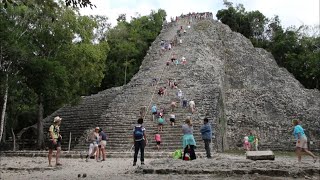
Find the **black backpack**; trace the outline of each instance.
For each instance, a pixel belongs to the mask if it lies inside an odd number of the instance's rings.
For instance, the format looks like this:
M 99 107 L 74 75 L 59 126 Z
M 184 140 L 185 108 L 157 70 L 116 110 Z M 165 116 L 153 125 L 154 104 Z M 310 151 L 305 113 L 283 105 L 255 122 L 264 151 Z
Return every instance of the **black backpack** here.
M 142 128 L 144 127 L 141 126 L 135 126 L 134 135 L 135 140 L 139 140 L 143 139 L 143 132 Z

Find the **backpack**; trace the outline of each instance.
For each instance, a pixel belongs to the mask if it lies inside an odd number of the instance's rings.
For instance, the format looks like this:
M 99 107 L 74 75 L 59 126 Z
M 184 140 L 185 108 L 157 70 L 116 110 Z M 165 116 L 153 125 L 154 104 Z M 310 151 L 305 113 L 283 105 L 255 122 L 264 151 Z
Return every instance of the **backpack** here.
M 50 131 L 49 131 L 51 126 L 53 126 L 53 132 L 54 134 L 58 134 L 59 137 L 59 133 L 57 128 L 55 127 L 57 126 L 51 125 L 50 126 L 47 134 L 48 136 L 47 135 L 49 141 L 51 138 Z
M 141 127 L 135 126 L 134 135 L 135 140 L 142 140 L 143 138 L 143 133 L 144 135 L 142 128 L 144 127 L 140 126 Z
M 174 159 L 182 159 L 182 150 L 178 150 L 174 151 L 174 153 L 172 155 Z

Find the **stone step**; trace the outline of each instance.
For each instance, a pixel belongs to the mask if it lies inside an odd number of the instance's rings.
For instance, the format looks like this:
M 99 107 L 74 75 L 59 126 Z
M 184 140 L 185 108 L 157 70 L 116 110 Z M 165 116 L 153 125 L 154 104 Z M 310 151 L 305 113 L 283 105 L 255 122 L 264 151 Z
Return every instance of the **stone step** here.
M 19 157 L 17 156 L 26 157 L 47 157 L 48 153 L 48 151 L 18 151 L 12 152 L 14 151 L 3 151 L 2 153 L 1 151 L 1 156 L 6 157 Z M 88 151 L 62 151 L 60 157 L 63 158 L 76 158 L 85 159 L 87 152 Z M 159 150 L 161 151 L 151 152 L 146 151 L 145 154 L 145 158 L 172 158 L 172 153 L 175 151 L 170 152 L 166 152 Z M 133 152 L 124 152 L 120 151 L 108 152 L 107 150 L 106 154 L 107 158 L 133 158 Z M 205 157 L 205 155 L 206 155 L 204 151 L 201 151 L 197 152 L 196 150 L 197 157 L 202 158 L 200 157 Z M 54 154 L 55 156 L 55 151 Z

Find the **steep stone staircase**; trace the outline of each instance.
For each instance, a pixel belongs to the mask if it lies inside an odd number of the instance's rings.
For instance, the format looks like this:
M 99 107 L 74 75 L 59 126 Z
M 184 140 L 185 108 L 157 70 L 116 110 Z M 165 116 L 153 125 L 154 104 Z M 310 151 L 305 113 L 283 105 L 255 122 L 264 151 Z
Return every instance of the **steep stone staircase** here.
M 147 112 L 144 123 L 149 141 L 146 151 L 151 156 L 161 155 L 182 148 L 182 135 L 181 126 L 187 117 L 191 117 L 194 123 L 194 134 L 198 146 L 197 152 L 204 150 L 199 130 L 204 117 L 208 117 L 212 123 L 215 135 L 213 142 L 214 149 L 219 151 L 224 150 L 241 148 L 244 135 L 250 130 L 256 130 L 261 138 L 261 147 L 277 150 L 291 150 L 293 141 L 290 116 L 294 113 L 301 112 L 304 126 L 309 132 L 310 139 L 315 143 L 309 147 L 319 149 L 319 139 L 320 97 L 319 91 L 306 89 L 284 69 L 278 67 L 271 54 L 262 49 L 254 48 L 250 41 L 240 34 L 231 31 L 229 27 L 213 20 L 194 21 L 187 33 L 181 37 L 183 43 L 160 55 L 160 40 L 172 40 L 181 24 L 185 29 L 187 25 L 181 20 L 176 27 L 171 24 L 164 29 L 152 44 L 140 67 L 139 72 L 133 77 L 129 83 L 121 87 L 109 89 L 98 94 L 83 98 L 83 102 L 76 106 L 62 108 L 45 119 L 45 130 L 46 132 L 54 117 L 59 114 L 63 119 L 61 131 L 64 138 L 62 146 L 64 150 L 68 149 L 69 134 L 71 131 L 71 150 L 84 152 L 89 148 L 86 139 L 95 126 L 102 127 L 108 135 L 107 152 L 115 154 L 130 154 L 132 145 L 132 131 L 140 115 L 140 107 L 147 107 Z M 192 114 L 186 109 L 179 106 L 174 113 L 176 117 L 176 126 L 172 127 L 169 125 L 170 101 L 177 100 L 176 89 L 170 89 L 167 84 L 168 78 L 177 80 L 179 89 L 181 89 L 188 100 L 195 100 L 197 112 Z M 161 134 L 163 143 L 160 152 L 155 149 L 156 145 L 153 137 L 157 130 L 157 123 L 151 120 L 151 104 L 156 104 L 158 108 L 163 107 L 169 112 L 165 116 L 167 122 L 164 126 L 164 130 Z M 186 65 L 174 65 L 166 66 L 166 62 L 170 59 L 172 51 L 176 53 L 179 60 L 183 56 L 188 60 Z M 168 95 L 161 97 L 157 94 L 158 88 L 167 86 Z M 155 86 L 151 86 L 151 82 L 154 77 L 160 79 L 159 83 Z M 22 136 L 23 130 L 18 136 Z
M 62 144 L 62 148 L 67 151 L 71 132 L 71 141 L 70 148 L 72 149 L 78 143 L 80 139 L 85 133 L 88 128 L 94 128 L 99 120 L 102 113 L 108 108 L 110 103 L 112 99 L 120 93 L 122 88 L 118 87 L 109 89 L 90 96 L 82 97 L 79 104 L 75 106 L 66 106 L 58 110 L 49 116 L 44 120 L 44 128 L 45 140 L 47 140 L 49 127 L 52 123 L 55 116 L 59 116 L 63 118 L 61 126 L 60 132 L 63 138 Z M 29 141 L 24 141 L 24 137 L 27 139 L 30 135 L 27 131 L 31 129 L 36 129 L 37 125 L 36 124 L 32 126 L 24 129 L 16 136 L 21 140 L 18 141 L 20 149 L 27 150 L 31 150 L 35 149 L 35 145 L 36 141 L 32 143 Z
M 173 39 L 176 31 L 182 24 L 163 31 L 152 45 L 139 71 L 127 85 L 123 86 L 123 92 L 110 102 L 111 105 L 102 116 L 97 126 L 102 127 L 108 135 L 107 151 L 116 152 L 129 151 L 132 146 L 132 133 L 133 127 L 139 116 L 140 107 L 147 106 L 147 114 L 144 121 L 144 126 L 146 127 L 149 144 L 146 148 L 146 151 L 156 151 L 155 147 L 154 135 L 157 131 L 157 123 L 153 122 L 150 110 L 152 104 L 156 104 L 158 108 L 164 107 L 168 113 L 164 115 L 167 122 L 164 126 L 163 132 L 160 132 L 162 139 L 161 151 L 166 151 L 173 152 L 174 150 L 182 148 L 182 131 L 181 126 L 187 117 L 192 117 L 194 124 L 194 135 L 196 139 L 199 151 L 204 151 L 200 133 L 200 127 L 202 120 L 206 115 L 212 120 L 215 112 L 215 99 L 208 96 L 214 96 L 212 84 L 204 83 L 202 74 L 196 74 L 193 72 L 201 72 L 201 68 L 192 68 L 196 62 L 192 53 L 196 53 L 189 46 L 195 35 L 193 28 L 187 29 L 188 33 L 181 37 L 183 44 L 174 47 L 171 51 L 165 52 L 161 57 L 160 52 L 160 42 L 162 39 L 169 40 Z M 176 93 L 178 89 L 172 89 L 168 87 L 167 78 L 176 79 L 178 83 L 178 88 L 182 90 L 188 100 L 193 100 L 196 102 L 197 110 L 196 114 L 191 114 L 188 108 L 182 108 L 181 105 L 175 110 L 176 120 L 176 125 L 172 128 L 169 121 L 170 105 L 172 100 L 178 101 Z M 186 65 L 179 64 L 177 67 L 173 63 L 166 67 L 166 62 L 170 59 L 173 51 L 180 60 L 183 55 L 188 60 Z M 74 150 L 87 150 L 88 144 L 84 141 L 79 142 Z M 162 97 L 157 94 L 158 88 L 167 86 L 167 95 Z M 151 82 L 152 78 L 160 79 L 156 86 L 151 86 Z

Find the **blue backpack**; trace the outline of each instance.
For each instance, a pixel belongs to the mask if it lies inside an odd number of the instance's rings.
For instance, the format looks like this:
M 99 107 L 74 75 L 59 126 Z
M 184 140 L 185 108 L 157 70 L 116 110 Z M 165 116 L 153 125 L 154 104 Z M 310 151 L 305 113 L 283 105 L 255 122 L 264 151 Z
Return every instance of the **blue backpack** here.
M 142 128 L 144 128 L 142 126 L 138 127 L 139 126 L 135 126 L 134 135 L 135 140 L 139 140 L 143 139 L 143 132 Z

